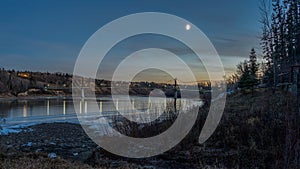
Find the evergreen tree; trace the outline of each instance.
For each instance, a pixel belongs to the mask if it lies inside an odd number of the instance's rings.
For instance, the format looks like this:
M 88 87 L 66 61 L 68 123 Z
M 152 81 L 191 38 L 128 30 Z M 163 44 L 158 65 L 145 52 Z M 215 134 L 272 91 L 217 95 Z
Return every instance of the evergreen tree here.
M 237 66 L 238 71 L 236 72 L 239 74 L 240 78 L 239 77 L 238 87 L 242 89 L 242 90 L 247 89 L 251 89 L 253 95 L 255 85 L 258 85 L 259 80 L 258 79 L 257 73 L 259 68 L 259 64 L 257 62 L 256 52 L 255 52 L 254 48 L 252 48 L 249 56 L 249 60 L 246 60 L 238 65 Z
M 250 54 L 249 59 L 249 63 L 250 75 L 257 80 L 258 80 L 257 75 L 258 70 L 259 68 L 259 64 L 257 63 L 257 59 L 256 52 L 254 48 L 252 48 Z
M 257 73 L 258 73 L 259 65 L 257 62 L 257 58 L 255 49 L 253 48 L 252 48 L 250 53 L 249 60 L 249 68 L 250 80 L 249 84 L 250 83 L 252 93 L 252 95 L 254 91 L 254 87 L 259 84 L 259 81 Z
M 248 63 L 247 59 L 246 61 L 245 59 L 243 63 L 242 61 L 241 63 L 237 65 L 237 72 L 239 76 L 238 87 L 242 89 L 242 90 L 247 89 L 251 88 L 250 87 L 251 79 L 250 71 Z

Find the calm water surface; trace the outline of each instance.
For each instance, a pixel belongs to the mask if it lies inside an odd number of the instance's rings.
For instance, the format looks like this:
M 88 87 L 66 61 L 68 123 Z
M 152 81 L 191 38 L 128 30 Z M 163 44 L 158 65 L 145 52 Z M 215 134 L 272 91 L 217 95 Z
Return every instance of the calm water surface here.
M 64 121 L 76 121 L 77 119 L 74 107 L 73 100 L 70 98 L 65 97 L 55 98 L 44 98 L 22 99 L 0 99 L 0 116 L 1 120 L 0 124 L 4 125 L 7 124 L 16 124 L 29 122 Z M 155 103 L 160 103 L 155 105 L 154 105 L 148 97 L 131 97 L 131 102 L 133 107 L 128 107 L 128 104 L 122 104 L 122 97 L 116 101 L 116 106 L 110 97 L 102 97 L 97 99 L 99 107 L 99 112 L 104 112 L 109 115 L 110 114 L 115 115 L 118 109 L 135 109 L 144 111 L 151 107 L 155 106 L 154 110 L 160 113 L 166 109 L 166 107 L 174 107 L 174 99 L 156 98 Z M 79 106 L 80 113 L 89 113 L 89 105 L 92 103 L 87 99 L 85 100 L 80 100 L 74 105 Z M 176 104 L 176 109 L 178 110 L 183 109 L 192 102 L 195 102 L 195 100 L 191 100 L 177 99 Z M 201 102 L 199 99 L 197 102 Z

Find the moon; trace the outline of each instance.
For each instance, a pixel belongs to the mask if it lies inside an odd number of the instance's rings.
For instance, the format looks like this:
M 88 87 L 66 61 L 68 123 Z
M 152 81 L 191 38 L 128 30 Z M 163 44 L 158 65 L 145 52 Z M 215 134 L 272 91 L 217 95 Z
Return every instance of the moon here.
M 191 29 L 191 28 L 190 24 L 186 24 L 185 28 L 187 31 Z

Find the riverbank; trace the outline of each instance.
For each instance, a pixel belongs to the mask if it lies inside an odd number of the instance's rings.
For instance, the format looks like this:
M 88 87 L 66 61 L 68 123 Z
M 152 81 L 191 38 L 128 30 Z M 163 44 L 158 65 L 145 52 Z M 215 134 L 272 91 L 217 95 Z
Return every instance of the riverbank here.
M 64 95 L 60 94 L 39 94 L 25 95 L 27 96 L 23 95 L 20 95 L 18 96 L 10 94 L 6 94 L 2 93 L 1 95 L 0 93 L 0 99 L 32 99 L 47 98 L 59 98 L 68 97 L 72 97 L 72 95 L 70 94 L 62 94 Z
M 7 162 L 8 159 L 12 157 L 23 158 L 28 156 L 38 158 L 45 158 L 49 161 L 57 159 L 63 159 L 70 163 L 75 163 L 80 166 L 84 167 L 85 166 L 99 168 L 142 168 L 148 168 L 167 168 L 171 167 L 180 168 L 192 168 L 196 167 L 195 163 L 190 163 L 190 156 L 191 152 L 187 151 L 178 151 L 172 155 L 168 153 L 154 158 L 140 159 L 130 159 L 118 157 L 106 152 L 96 145 L 85 133 L 79 124 L 65 123 L 46 123 L 22 128 L 22 132 L 16 133 L 11 133 L 7 135 L 2 135 L 0 141 L 2 156 L 0 159 L 2 165 Z M 198 153 L 201 151 L 201 147 L 195 147 L 193 151 Z
M 54 153 L 64 158 L 69 159 L 84 159 L 83 154 L 97 147 L 97 145 L 90 140 L 86 135 L 79 124 L 67 123 L 44 123 L 31 126 L 25 127 L 20 128 L 21 132 L 11 133 L 7 135 L 2 135 L 0 142 L 4 149 L 4 152 L 8 154 L 12 154 L 15 152 L 41 152 L 51 154 L 49 153 Z
M 142 159 L 129 159 L 116 156 L 105 151 L 92 142 L 83 130 L 79 124 L 65 123 L 51 123 L 41 124 L 25 127 L 19 132 L 0 136 L 1 154 L 1 165 L 11 163 L 18 163 L 8 159 L 17 157 L 21 159 L 20 164 L 24 156 L 28 160 L 33 160 L 33 165 L 38 165 L 36 159 L 42 161 L 47 164 L 51 163 L 51 167 L 44 168 L 69 168 L 67 167 L 56 166 L 63 163 L 70 167 L 75 165 L 81 168 L 87 167 L 92 168 L 202 168 L 206 167 L 217 168 L 283 168 L 285 148 L 287 115 L 293 112 L 293 97 L 286 93 L 280 92 L 274 93 L 267 91 L 260 92 L 256 91 L 255 95 L 242 93 L 234 94 L 227 98 L 226 106 L 224 112 L 223 117 L 218 127 L 210 139 L 203 144 L 198 144 L 198 137 L 201 129 L 205 121 L 209 107 L 208 102 L 205 107 L 200 108 L 196 124 L 186 138 L 179 144 L 167 152 L 154 157 Z M 149 126 L 138 131 L 133 130 L 125 134 L 134 135 L 141 133 L 150 135 L 157 132 L 157 128 Z M 290 130 L 298 130 L 295 128 L 290 128 Z

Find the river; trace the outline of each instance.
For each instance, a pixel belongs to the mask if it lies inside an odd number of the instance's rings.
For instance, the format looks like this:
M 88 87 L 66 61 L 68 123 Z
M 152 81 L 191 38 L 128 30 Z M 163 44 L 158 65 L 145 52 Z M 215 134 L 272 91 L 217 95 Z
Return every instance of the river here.
M 89 108 L 91 103 L 89 99 L 76 101 L 76 104 L 74 104 L 73 99 L 69 97 L 39 97 L 35 98 L 11 99 L 0 99 L 0 116 L 1 120 L 0 122 L 1 126 L 22 125 L 37 123 L 50 122 L 71 122 L 78 123 L 77 116 L 75 112 L 74 105 L 79 107 L 80 112 L 78 113 L 89 114 Z M 130 98 L 131 100 L 130 108 L 128 104 L 124 103 L 122 97 L 113 102 L 112 98 L 108 97 L 101 97 L 97 98 L 97 102 L 99 106 L 99 111 L 106 115 L 116 115 L 117 111 L 121 109 L 135 109 L 139 110 L 144 111 L 151 107 L 157 114 L 161 115 L 162 112 L 169 108 L 176 104 L 176 111 L 186 109 L 186 107 L 196 100 L 179 99 L 177 99 L 175 104 L 174 103 L 174 99 L 168 98 L 156 98 L 151 100 L 147 97 L 139 97 L 135 96 Z M 197 100 L 196 102 L 201 104 L 202 100 Z M 153 102 L 157 104 L 153 106 Z

